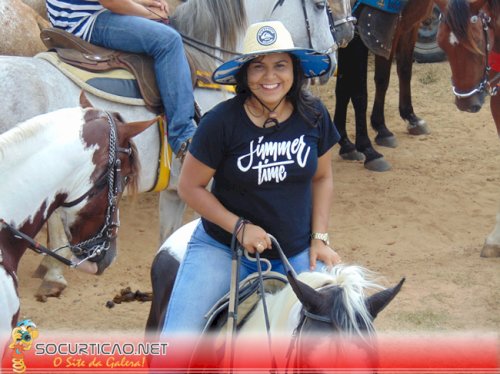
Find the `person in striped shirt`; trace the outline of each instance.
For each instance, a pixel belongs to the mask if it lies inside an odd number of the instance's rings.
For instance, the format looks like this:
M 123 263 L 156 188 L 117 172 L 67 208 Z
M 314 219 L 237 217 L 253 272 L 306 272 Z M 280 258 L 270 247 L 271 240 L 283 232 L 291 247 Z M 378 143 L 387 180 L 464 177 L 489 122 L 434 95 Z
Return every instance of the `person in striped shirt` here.
M 48 16 L 52 26 L 69 32 L 93 44 L 107 48 L 136 53 L 143 53 L 153 57 L 156 78 L 168 122 L 167 127 L 169 143 L 176 156 L 183 158 L 195 130 L 194 115 L 194 99 L 189 66 L 185 54 L 181 38 L 178 32 L 168 25 L 169 8 L 166 0 L 46 0 Z

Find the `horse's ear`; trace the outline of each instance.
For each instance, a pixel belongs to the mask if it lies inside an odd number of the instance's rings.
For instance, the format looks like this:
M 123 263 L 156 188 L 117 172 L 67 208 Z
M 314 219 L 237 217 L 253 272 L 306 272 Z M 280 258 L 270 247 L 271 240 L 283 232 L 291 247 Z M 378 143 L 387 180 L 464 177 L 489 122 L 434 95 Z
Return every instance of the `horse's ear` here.
M 93 106 L 90 102 L 86 96 L 84 91 L 82 89 L 79 100 L 81 108 L 93 108 Z
M 400 282 L 396 286 L 379 292 L 374 294 L 366 299 L 366 303 L 368 310 L 374 320 L 377 317 L 378 313 L 382 311 L 394 298 L 399 292 L 406 278 L 402 278 Z
M 313 288 L 297 279 L 291 272 L 287 272 L 287 277 L 290 284 L 294 292 L 303 306 L 307 310 L 316 309 L 313 307 L 319 303 L 317 301 L 321 299 L 319 292 Z
M 121 126 L 119 127 L 119 131 L 121 135 L 128 139 L 133 137 L 140 133 L 158 121 L 158 117 L 154 118 L 146 121 L 132 122 L 125 124 L 127 125 Z

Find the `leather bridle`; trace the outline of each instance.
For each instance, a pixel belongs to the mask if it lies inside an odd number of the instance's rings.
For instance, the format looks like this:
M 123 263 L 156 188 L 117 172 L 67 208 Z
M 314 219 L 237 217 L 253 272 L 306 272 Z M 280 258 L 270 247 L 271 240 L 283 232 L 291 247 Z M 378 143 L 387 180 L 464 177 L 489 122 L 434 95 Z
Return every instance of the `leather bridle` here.
M 85 193 L 79 197 L 71 201 L 62 203 L 61 206 L 66 208 L 76 206 L 86 199 L 96 195 L 106 184 L 108 187 L 107 208 L 104 223 L 99 232 L 89 239 L 76 244 L 68 244 L 53 250 L 48 249 L 27 235 L 21 232 L 9 224 L 4 220 L 0 218 L 0 224 L 11 232 L 16 238 L 21 239 L 27 242 L 29 248 L 40 254 L 44 254 L 52 257 L 66 265 L 73 268 L 88 260 L 95 262 L 99 261 L 106 253 L 109 249 L 111 245 L 111 241 L 116 238 L 118 229 L 120 225 L 118 204 L 119 196 L 123 191 L 128 182 L 128 178 L 123 178 L 121 172 L 121 161 L 118 157 L 118 153 L 125 153 L 130 157 L 132 154 L 132 147 L 125 148 L 119 147 L 117 140 L 117 127 L 112 115 L 106 112 L 107 122 L 110 128 L 108 162 L 107 167 L 103 174 L 99 177 L 94 185 Z M 74 262 L 56 253 L 63 248 L 69 248 L 80 261 Z
M 472 15 L 469 22 L 474 23 L 481 21 L 483 33 L 485 40 L 484 46 L 485 64 L 482 78 L 476 86 L 470 90 L 465 92 L 460 92 L 452 81 L 452 90 L 454 95 L 459 99 L 464 99 L 480 93 L 485 92 L 492 96 L 496 95 L 498 91 L 498 87 L 492 83 L 500 77 L 500 73 L 490 80 L 489 75 L 491 68 L 489 61 L 489 54 L 492 47 L 491 41 L 489 37 L 488 31 L 491 26 L 492 17 L 481 10 L 477 15 Z M 441 13 L 440 21 L 446 23 L 446 19 Z

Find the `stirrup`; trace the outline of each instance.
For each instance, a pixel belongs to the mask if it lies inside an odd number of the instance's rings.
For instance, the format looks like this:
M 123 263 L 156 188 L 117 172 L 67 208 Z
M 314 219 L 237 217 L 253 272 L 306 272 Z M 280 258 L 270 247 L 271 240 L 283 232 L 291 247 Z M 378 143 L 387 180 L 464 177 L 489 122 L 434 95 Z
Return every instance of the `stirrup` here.
M 183 163 L 188 150 L 190 144 L 192 140 L 191 138 L 188 139 L 182 143 L 180 148 L 176 155 L 176 158 L 179 158 L 181 162 L 182 163 Z

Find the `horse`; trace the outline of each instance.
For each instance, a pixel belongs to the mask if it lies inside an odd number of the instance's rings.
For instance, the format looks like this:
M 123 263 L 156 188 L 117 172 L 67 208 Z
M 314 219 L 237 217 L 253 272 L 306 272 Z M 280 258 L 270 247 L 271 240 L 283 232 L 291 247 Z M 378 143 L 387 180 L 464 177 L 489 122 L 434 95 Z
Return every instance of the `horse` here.
M 0 135 L 0 173 L 2 177 L 0 190 L 0 338 L 9 335 L 18 318 L 20 305 L 17 289 L 18 285 L 17 270 L 19 262 L 28 247 L 39 253 L 55 257 L 65 265 L 99 275 L 112 263 L 116 255 L 116 240 L 119 224 L 119 204 L 123 189 L 128 184 L 133 189 L 137 187 L 139 167 L 136 148 L 131 138 L 153 125 L 155 120 L 126 123 L 118 113 L 107 112 L 89 107 L 86 100 L 81 98 L 86 107 L 66 108 L 40 115 L 26 121 Z M 33 240 L 51 214 L 55 209 L 59 209 L 69 241 L 68 247 L 74 257 L 70 260 L 53 253 Z
M 2 42 L 0 45 L 0 55 L 32 56 L 46 49 L 39 36 L 40 30 L 49 26 L 49 22 L 41 16 L 32 8 L 20 0 L 0 0 L 0 13 L 2 16 L 0 19 L 0 27 L 2 30 Z
M 228 57 L 232 51 L 238 51 L 242 42 L 244 31 L 247 25 L 265 19 L 281 20 L 291 33 L 296 45 L 321 50 L 336 50 L 336 45 L 330 27 L 326 1 L 308 0 L 278 0 L 261 3 L 250 0 L 189 0 L 177 7 L 172 17 L 172 22 L 184 36 L 186 51 L 194 62 L 197 70 L 210 73 L 220 63 L 220 59 Z M 76 105 L 81 88 L 47 61 L 40 58 L 0 57 L 0 104 L 4 112 L 0 120 L 0 133 L 13 125 L 15 119 L 25 119 L 44 112 Z M 160 222 L 160 242 L 181 225 L 185 206 L 176 191 L 179 161 L 175 159 L 162 162 L 170 165 L 171 173 L 168 185 L 160 194 L 159 200 Z M 161 138 L 158 129 L 151 127 L 139 135 L 136 140 L 141 167 L 139 192 L 149 191 L 155 186 Z M 67 284 L 60 267 L 48 258 L 42 265 L 39 274 L 45 274 L 43 283 L 37 293 L 43 297 L 59 295 Z M 112 102 L 89 93 L 89 98 L 97 107 L 121 113 L 128 120 L 137 120 L 157 116 L 142 105 L 129 105 Z M 232 92 L 205 83 L 194 88 L 195 99 L 203 113 L 214 105 L 232 96 Z M 346 19 L 348 14 L 334 14 L 334 20 Z M 343 30 L 349 26 L 349 22 L 338 26 L 335 32 Z M 48 234 L 54 239 L 64 236 L 57 232 Z M 350 0 L 334 0 L 343 4 Z M 49 227 L 58 227 L 57 222 Z M 348 11 L 351 7 L 342 7 Z
M 438 2 L 442 15 L 438 32 L 438 43 L 447 56 L 451 69 L 452 90 L 455 96 L 455 104 L 459 110 L 474 113 L 478 112 L 482 107 L 486 95 L 491 94 L 490 106 L 492 115 L 497 131 L 500 136 L 500 11 L 500 0 L 477 0 L 473 2 L 462 0 L 449 0 L 449 2 L 443 1 Z M 500 211 L 497 215 L 495 228 L 487 237 L 481 253 L 482 257 L 500 257 Z
M 373 322 L 379 312 L 387 306 L 399 292 L 405 280 L 404 277 L 396 286 L 385 289 L 375 282 L 375 274 L 362 267 L 354 265 L 337 265 L 330 269 L 302 273 L 297 276 L 285 259 L 286 277 L 280 274 L 266 271 L 263 275 L 264 282 L 270 280 L 271 287 L 264 288 L 268 291 L 272 290 L 272 295 L 266 295 L 265 300 L 268 318 L 266 323 L 263 301 L 258 298 L 256 303 L 246 304 L 238 314 L 237 340 L 261 336 L 269 325 L 268 332 L 272 336 L 284 337 L 292 342 L 287 344 L 294 350 L 296 367 L 316 367 L 307 352 L 324 349 L 337 337 L 346 337 L 350 339 L 363 339 L 374 334 L 375 330 Z M 151 267 L 153 298 L 146 328 L 146 337 L 153 342 L 159 337 L 163 324 L 165 313 L 173 286 L 177 269 L 184 256 L 188 241 L 200 219 L 189 222 L 171 235 L 160 248 Z M 208 342 L 201 342 L 193 354 L 202 353 L 201 362 L 194 361 L 198 365 L 205 361 L 207 349 L 214 350 L 212 337 L 224 329 L 228 316 L 223 303 L 217 304 L 223 312 L 209 316 L 205 332 L 208 336 Z M 239 284 L 247 289 L 256 284 L 257 275 L 253 274 Z M 377 290 L 370 296 L 366 296 L 369 290 Z M 279 251 L 279 244 L 272 238 Z M 245 296 L 245 300 L 255 299 Z M 294 341 L 293 336 L 301 337 Z M 209 365 L 218 365 L 210 361 Z M 288 361 L 282 358 L 280 362 Z M 282 283 L 281 287 L 276 285 Z
M 346 48 L 339 50 L 338 57 L 338 77 L 335 90 L 336 98 L 334 121 L 341 136 L 339 153 L 342 159 L 349 160 L 364 160 L 364 167 L 369 170 L 381 172 L 389 170 L 392 166 L 373 146 L 369 138 L 366 114 L 368 101 L 367 80 L 368 49 L 361 37 L 355 37 Z M 423 135 L 429 132 L 426 122 L 415 114 L 411 98 L 411 81 L 413 58 L 413 51 L 421 22 L 432 12 L 433 0 L 409 0 L 402 12 L 396 27 L 392 41 L 392 47 L 387 59 L 380 55 L 375 55 L 375 83 L 376 91 L 371 114 L 371 125 L 377 133 L 375 140 L 376 144 L 387 147 L 397 147 L 397 139 L 387 127 L 384 114 L 385 98 L 389 83 L 392 60 L 396 57 L 399 82 L 399 110 L 401 118 L 407 123 L 407 128 L 410 135 Z M 346 125 L 347 107 L 351 100 L 355 113 L 356 137 L 354 145 L 347 135 Z

